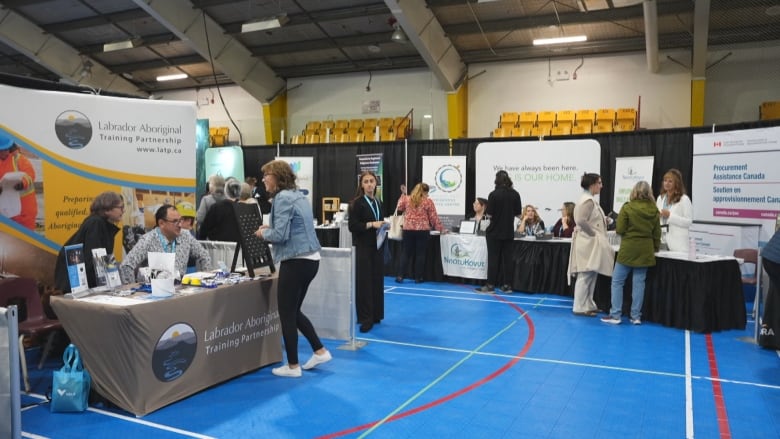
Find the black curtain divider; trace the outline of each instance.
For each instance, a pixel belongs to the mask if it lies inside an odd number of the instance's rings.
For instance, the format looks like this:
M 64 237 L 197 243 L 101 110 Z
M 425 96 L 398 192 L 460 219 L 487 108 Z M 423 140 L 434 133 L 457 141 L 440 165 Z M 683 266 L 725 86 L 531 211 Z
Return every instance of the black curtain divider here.
M 596 139 L 601 146 L 601 170 L 587 170 L 601 174 L 604 185 L 602 190 L 601 205 L 605 212 L 611 212 L 613 205 L 614 178 L 616 157 L 654 156 L 654 161 L 652 186 L 655 194 L 659 194 L 663 175 L 670 167 L 681 170 L 690 197 L 692 184 L 693 134 L 771 127 L 780 125 L 780 120 L 773 120 L 714 126 L 652 130 L 580 136 L 548 137 L 547 140 Z M 361 154 L 384 153 L 383 205 L 386 215 L 392 214 L 400 194 L 400 186 L 404 181 L 404 141 L 388 142 L 280 145 L 280 156 L 314 156 L 314 213 L 316 219 L 321 217 L 321 198 L 337 196 L 344 202 L 351 200 L 356 193 L 355 156 Z M 476 198 L 475 189 L 476 176 L 475 165 L 476 149 L 479 144 L 487 142 L 528 141 L 534 138 L 472 138 L 453 140 L 451 149 L 449 140 L 408 140 L 408 185 L 410 189 L 422 179 L 422 156 L 466 156 L 466 211 L 463 216 L 472 214 L 470 201 Z M 243 147 L 245 175 L 261 179 L 260 166 L 276 157 L 277 145 Z M 516 182 L 515 186 L 522 198 L 524 194 L 522 183 Z M 478 178 L 488 179 L 492 185 L 494 175 L 483 175 Z M 489 194 L 477 194 L 483 198 Z

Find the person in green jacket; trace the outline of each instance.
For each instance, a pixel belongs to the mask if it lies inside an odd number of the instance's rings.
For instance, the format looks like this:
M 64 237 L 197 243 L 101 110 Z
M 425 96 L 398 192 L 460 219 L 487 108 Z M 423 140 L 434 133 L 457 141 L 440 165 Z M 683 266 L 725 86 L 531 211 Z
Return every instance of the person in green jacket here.
M 616 222 L 616 233 L 621 235 L 621 242 L 615 266 L 613 271 L 611 289 L 611 305 L 610 314 L 600 319 L 603 323 L 620 324 L 623 301 L 623 289 L 626 278 L 633 272 L 632 285 L 632 302 L 630 312 L 630 320 L 632 324 L 637 325 L 641 324 L 641 311 L 643 302 L 646 276 L 648 268 L 655 265 L 655 252 L 659 251 L 661 234 L 659 219 L 659 214 L 650 185 L 645 181 L 639 181 L 632 190 L 629 202 L 622 206 Z

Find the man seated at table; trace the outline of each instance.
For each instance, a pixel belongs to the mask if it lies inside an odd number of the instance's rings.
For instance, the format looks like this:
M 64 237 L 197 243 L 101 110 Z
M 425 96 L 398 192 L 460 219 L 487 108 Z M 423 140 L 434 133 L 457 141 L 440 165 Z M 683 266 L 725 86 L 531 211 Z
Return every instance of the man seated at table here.
M 142 236 L 138 242 L 127 255 L 120 266 L 120 274 L 124 284 L 136 282 L 139 267 L 147 261 L 148 252 L 175 253 L 175 268 L 178 273 L 179 277 L 187 272 L 187 264 L 190 257 L 195 258 L 198 271 L 206 271 L 212 269 L 210 257 L 208 253 L 190 233 L 182 233 L 181 221 L 181 215 L 173 205 L 164 204 L 155 212 L 155 219 L 157 227 Z

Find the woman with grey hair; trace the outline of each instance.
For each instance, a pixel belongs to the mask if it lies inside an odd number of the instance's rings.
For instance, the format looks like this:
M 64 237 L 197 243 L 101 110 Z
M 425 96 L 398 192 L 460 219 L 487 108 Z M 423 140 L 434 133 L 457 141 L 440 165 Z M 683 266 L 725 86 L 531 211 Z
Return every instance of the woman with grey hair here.
M 648 268 L 655 265 L 655 252 L 659 251 L 661 234 L 659 215 L 651 187 L 645 180 L 636 183 L 630 195 L 629 202 L 622 206 L 616 222 L 616 233 L 621 235 L 621 242 L 612 276 L 611 295 L 611 307 L 610 314 L 602 318 L 602 322 L 613 324 L 620 324 L 623 305 L 623 291 L 626 278 L 633 272 L 632 285 L 632 301 L 630 309 L 630 322 L 635 325 L 641 324 L 641 315 L 645 286 L 645 281 Z
M 202 198 L 196 214 L 196 222 L 198 226 L 203 222 L 209 209 L 218 202 L 225 199 L 225 195 L 224 191 L 226 180 L 221 175 L 215 174 L 209 177 L 207 183 L 208 194 Z
M 65 242 L 58 255 L 55 265 L 55 287 L 66 293 L 71 291 L 64 251 L 64 246 L 76 244 L 84 244 L 83 252 L 88 284 L 90 288 L 97 286 L 97 279 L 92 249 L 104 248 L 107 255 L 113 255 L 114 249 L 115 235 L 121 229 L 116 225 L 121 221 L 125 207 L 124 201 L 121 195 L 112 191 L 106 191 L 96 196 L 93 200 L 90 207 L 90 215 L 85 219 L 76 232 Z
M 234 203 L 237 202 L 241 192 L 241 182 L 230 176 L 224 185 L 223 191 L 225 198 L 215 203 L 208 211 L 198 229 L 198 239 L 204 240 L 221 241 L 238 242 L 240 238 L 239 230 L 234 207 Z

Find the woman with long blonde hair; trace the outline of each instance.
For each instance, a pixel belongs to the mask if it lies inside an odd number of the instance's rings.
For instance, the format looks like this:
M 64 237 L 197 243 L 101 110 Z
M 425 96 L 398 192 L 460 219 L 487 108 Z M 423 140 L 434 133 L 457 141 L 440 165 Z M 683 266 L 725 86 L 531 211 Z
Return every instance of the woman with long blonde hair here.
M 687 252 L 689 245 L 689 229 L 692 223 L 693 210 L 691 200 L 686 194 L 686 189 L 680 171 L 673 168 L 664 173 L 661 192 L 656 201 L 656 205 L 660 215 L 660 220 L 662 227 L 662 242 L 666 244 L 669 250 L 679 252 Z

